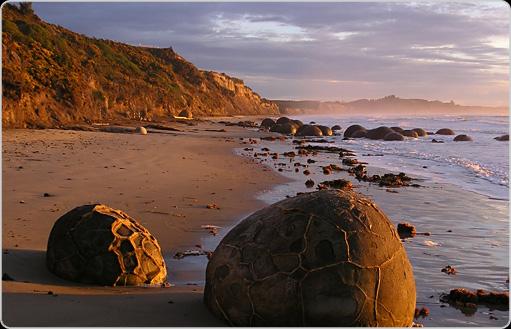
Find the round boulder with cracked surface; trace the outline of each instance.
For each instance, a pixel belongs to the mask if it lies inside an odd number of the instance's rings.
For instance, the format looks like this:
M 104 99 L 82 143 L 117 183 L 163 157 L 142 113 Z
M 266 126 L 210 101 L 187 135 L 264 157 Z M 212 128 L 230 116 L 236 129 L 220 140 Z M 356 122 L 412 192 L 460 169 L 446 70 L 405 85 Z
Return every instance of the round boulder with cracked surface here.
M 211 312 L 231 325 L 240 326 L 390 326 L 394 327 L 411 326 L 415 308 L 416 294 L 412 268 L 395 227 L 382 211 L 369 199 L 353 191 L 323 190 L 318 192 L 306 193 L 279 202 L 256 212 L 245 219 L 228 233 L 214 252 L 207 267 L 204 301 Z
M 165 283 L 167 274 L 164 260 L 158 242 L 143 226 L 125 213 L 101 204 L 94 204 L 77 207 L 65 214 L 56 221 L 49 236 L 46 258 L 47 267 L 53 273 L 62 278 L 74 281 L 104 285 L 127 286 L 147 284 L 158 285 Z

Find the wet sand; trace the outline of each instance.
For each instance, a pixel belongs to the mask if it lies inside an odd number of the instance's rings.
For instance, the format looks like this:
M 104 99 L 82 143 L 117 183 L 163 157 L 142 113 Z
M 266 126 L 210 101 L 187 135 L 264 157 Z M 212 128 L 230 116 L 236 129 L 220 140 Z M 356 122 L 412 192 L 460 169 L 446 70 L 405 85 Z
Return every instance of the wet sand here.
M 191 126 L 175 125 L 184 132 L 151 132 L 147 135 L 55 130 L 8 130 L 3 132 L 3 151 L 2 270 L 17 281 L 2 281 L 2 319 L 7 326 L 218 326 L 224 324 L 212 316 L 202 304 L 202 286 L 196 284 L 197 271 L 186 272 L 179 269 L 179 261 L 171 261 L 174 253 L 188 249 L 195 249 L 208 234 L 201 226 L 207 224 L 225 227 L 265 205 L 255 196 L 275 184 L 284 183 L 286 179 L 248 159 L 236 156 L 232 148 L 243 146 L 241 138 L 262 135 L 247 129 L 208 123 Z M 45 264 L 45 252 L 48 235 L 56 219 L 76 206 L 98 202 L 123 210 L 146 226 L 159 241 L 168 264 L 169 280 L 180 278 L 176 286 L 168 288 L 126 288 L 98 287 L 74 284 L 56 277 L 47 270 Z M 207 209 L 209 203 L 215 203 L 220 209 Z M 205 130 L 227 129 L 226 133 Z
M 509 263 L 509 201 L 493 199 L 475 192 L 465 191 L 454 185 L 438 183 L 418 176 L 411 175 L 421 187 L 411 187 L 389 188 L 359 181 L 345 171 L 324 174 L 321 167 L 334 163 L 344 168 L 337 153 L 320 152 L 314 156 L 297 156 L 293 158 L 282 156 L 283 152 L 296 151 L 289 141 L 283 142 L 272 142 L 264 141 L 251 152 L 238 148 L 238 152 L 248 157 L 253 157 L 254 152 L 261 153 L 261 148 L 270 149 L 269 153 L 276 152 L 281 156 L 275 160 L 267 156 L 258 156 L 258 160 L 276 171 L 282 169 L 279 173 L 293 181 L 276 186 L 269 192 L 261 195 L 261 199 L 269 204 L 298 193 L 315 191 L 316 187 L 308 188 L 304 184 L 306 180 L 311 179 L 316 183 L 337 179 L 346 179 L 352 182 L 355 191 L 359 192 L 373 199 L 395 224 L 406 222 L 413 224 L 419 233 L 429 232 L 430 236 L 418 235 L 403 241 L 406 250 L 413 267 L 417 290 L 417 308 L 428 307 L 431 315 L 414 320 L 428 327 L 475 326 L 504 327 L 509 320 L 509 311 L 493 309 L 481 305 L 472 313 L 464 313 L 460 310 L 440 301 L 441 294 L 446 293 L 455 288 L 482 289 L 493 291 L 509 291 Z M 389 171 L 367 165 L 368 175 L 389 173 Z M 448 275 L 440 270 L 448 265 L 454 266 L 457 271 L 457 275 Z M 302 164 L 298 173 L 294 172 L 296 163 Z M 316 163 L 308 164 L 306 159 L 314 159 Z M 307 176 L 302 173 L 306 168 L 311 173 Z M 329 146 L 334 144 L 311 144 Z M 343 147 L 342 141 L 339 146 Z

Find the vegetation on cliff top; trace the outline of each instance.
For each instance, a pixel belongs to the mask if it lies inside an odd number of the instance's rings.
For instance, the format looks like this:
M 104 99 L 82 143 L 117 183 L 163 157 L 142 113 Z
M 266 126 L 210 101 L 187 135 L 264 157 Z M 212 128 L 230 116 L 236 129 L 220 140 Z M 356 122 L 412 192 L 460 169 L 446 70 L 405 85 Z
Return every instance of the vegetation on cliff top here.
M 274 114 L 278 112 L 277 106 L 271 102 L 262 98 L 239 80 L 220 73 L 200 70 L 170 49 L 137 47 L 107 40 L 91 38 L 45 22 L 34 14 L 30 5 L 23 2 L 19 7 L 8 4 L 3 6 L 2 16 L 3 20 L 2 42 L 3 48 L 3 127 L 53 127 L 68 123 L 102 121 L 120 118 L 147 120 L 159 120 L 177 114 L 184 109 L 190 109 L 195 116 L 206 116 L 244 114 Z

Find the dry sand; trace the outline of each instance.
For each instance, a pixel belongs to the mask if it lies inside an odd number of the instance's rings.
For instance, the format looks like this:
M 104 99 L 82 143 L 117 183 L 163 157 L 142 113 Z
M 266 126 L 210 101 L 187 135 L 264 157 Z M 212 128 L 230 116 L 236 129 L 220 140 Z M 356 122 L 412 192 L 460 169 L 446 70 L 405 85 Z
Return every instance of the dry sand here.
M 175 125 L 184 132 L 151 132 L 147 135 L 57 130 L 8 130 L 3 132 L 2 272 L 12 276 L 16 281 L 2 281 L 2 321 L 9 326 L 219 326 L 224 324 L 212 316 L 202 303 L 202 286 L 184 284 L 169 288 L 141 288 L 97 287 L 71 283 L 56 277 L 47 270 L 45 264 L 45 252 L 48 235 L 56 219 L 76 206 L 99 202 L 123 210 L 146 226 L 156 237 L 167 257 L 178 251 L 195 247 L 207 233 L 199 227 L 204 224 L 223 226 L 231 225 L 246 215 L 265 205 L 256 199 L 257 194 L 286 179 L 249 159 L 236 156 L 232 148 L 243 146 L 239 137 L 256 137 L 259 133 L 246 129 L 210 123 L 201 123 L 194 127 Z M 209 203 L 215 203 L 220 209 L 206 209 Z M 205 130 L 227 129 L 226 133 Z M 171 275 L 175 269 L 167 268 Z

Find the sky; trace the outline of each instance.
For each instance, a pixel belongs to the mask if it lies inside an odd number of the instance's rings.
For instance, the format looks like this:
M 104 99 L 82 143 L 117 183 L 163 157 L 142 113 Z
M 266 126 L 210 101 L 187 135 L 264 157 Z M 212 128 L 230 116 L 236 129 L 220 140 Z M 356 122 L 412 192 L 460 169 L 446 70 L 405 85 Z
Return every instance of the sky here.
M 346 101 L 362 98 L 378 98 L 392 94 L 404 98 L 422 98 L 431 100 L 452 101 L 465 105 L 507 106 L 509 95 L 509 37 L 510 7 L 503 0 L 475 0 L 462 2 L 442 1 L 300 3 L 151 3 L 131 2 L 109 3 L 34 3 L 33 8 L 42 19 L 89 36 L 114 40 L 135 45 L 158 47 L 169 47 L 202 69 L 223 72 L 242 79 L 249 86 L 264 97 L 271 99 L 339 100 Z

